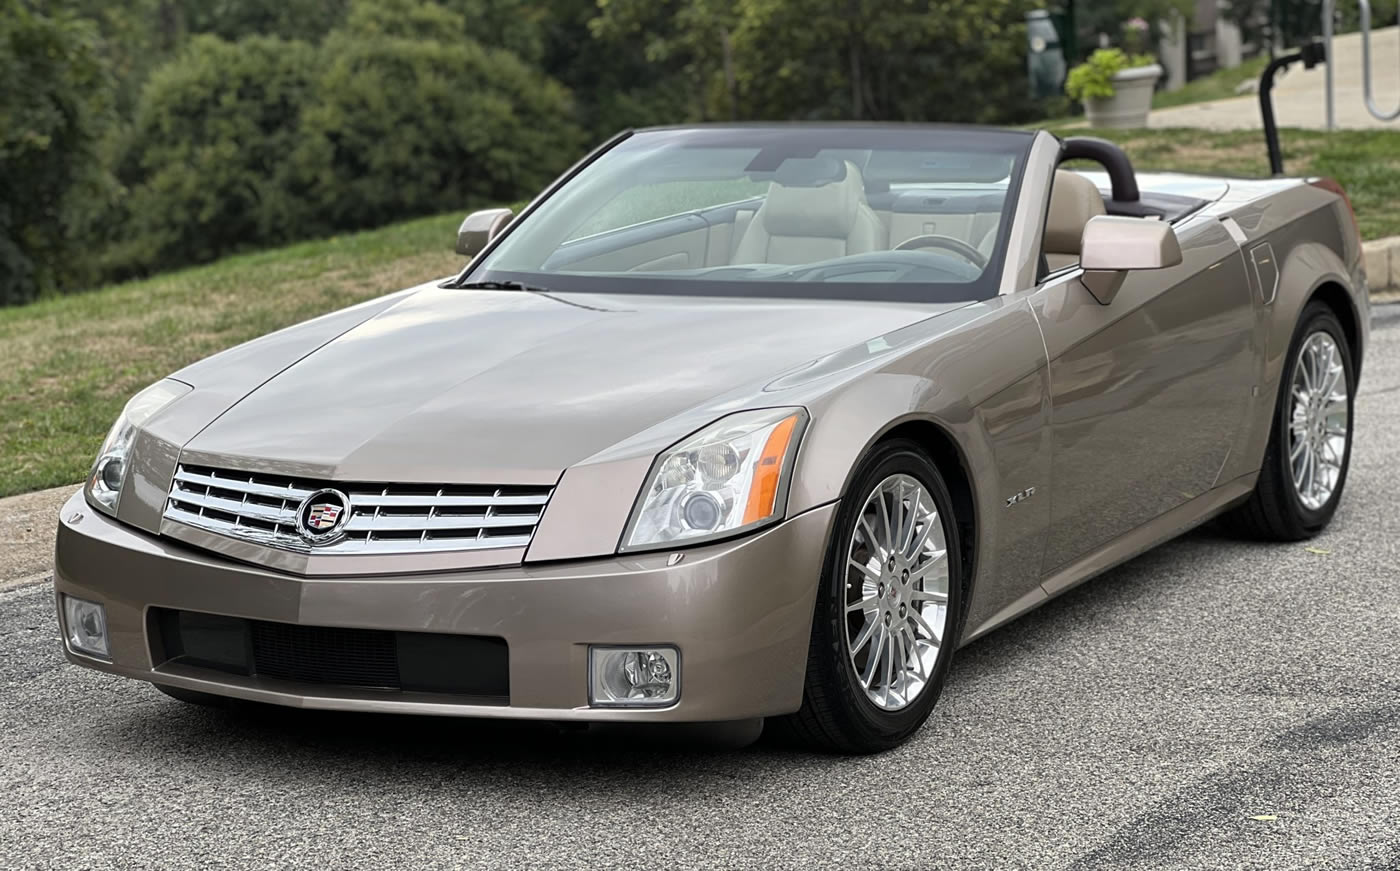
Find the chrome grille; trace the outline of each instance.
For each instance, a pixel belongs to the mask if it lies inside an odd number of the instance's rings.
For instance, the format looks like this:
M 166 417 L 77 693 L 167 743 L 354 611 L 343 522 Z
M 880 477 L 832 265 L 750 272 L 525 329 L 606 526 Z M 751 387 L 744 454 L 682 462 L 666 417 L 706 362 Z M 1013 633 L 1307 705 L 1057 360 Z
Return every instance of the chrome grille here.
M 320 554 L 410 553 L 526 547 L 553 490 L 543 486 L 395 485 L 323 482 L 182 465 L 177 469 L 164 514 L 165 518 L 189 526 L 264 545 L 299 552 L 309 552 L 313 549 L 295 530 L 300 503 L 317 491 L 331 486 L 349 496 L 351 511 L 344 539 L 314 549 Z

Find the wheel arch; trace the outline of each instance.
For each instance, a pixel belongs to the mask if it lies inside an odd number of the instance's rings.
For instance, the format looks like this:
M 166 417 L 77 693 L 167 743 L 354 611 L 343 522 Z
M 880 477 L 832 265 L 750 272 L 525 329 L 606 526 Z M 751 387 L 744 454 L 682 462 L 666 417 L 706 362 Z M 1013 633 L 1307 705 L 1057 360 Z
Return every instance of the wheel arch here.
M 915 418 L 893 424 L 876 438 L 867 451 L 883 443 L 901 439 L 911 441 L 920 447 L 933 463 L 943 477 L 951 498 L 959 534 L 963 592 L 962 602 L 965 613 L 970 600 L 971 582 L 975 576 L 979 529 L 977 502 L 971 469 L 963 450 L 949 431 L 932 420 L 925 418 Z
M 1359 313 L 1354 304 L 1351 296 L 1341 284 L 1334 280 L 1323 280 L 1312 292 L 1304 303 L 1303 310 L 1314 301 L 1322 302 L 1332 310 L 1341 324 L 1351 351 L 1353 367 L 1353 377 L 1359 381 L 1363 354 L 1363 339 Z
M 975 473 L 977 444 L 968 445 L 958 439 L 953 427 L 925 412 L 914 412 L 889 419 L 882 427 L 873 430 L 859 447 L 846 443 L 849 460 L 840 476 L 838 498 L 848 498 L 861 463 L 882 445 L 895 440 L 910 441 L 933 462 L 948 489 L 958 529 L 963 591 L 963 611 L 965 616 L 973 596 L 973 581 L 979 568 L 980 541 L 985 534 Z

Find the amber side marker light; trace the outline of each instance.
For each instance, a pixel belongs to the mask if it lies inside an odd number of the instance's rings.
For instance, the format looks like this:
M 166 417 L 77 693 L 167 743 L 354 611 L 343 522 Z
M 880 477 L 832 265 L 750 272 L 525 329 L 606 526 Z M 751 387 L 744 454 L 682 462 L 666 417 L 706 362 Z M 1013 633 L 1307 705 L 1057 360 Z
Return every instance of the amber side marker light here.
M 769 435 L 756 468 L 751 484 L 743 522 L 747 524 L 770 517 L 775 510 L 784 461 L 798 422 L 798 415 L 793 415 L 780 422 Z

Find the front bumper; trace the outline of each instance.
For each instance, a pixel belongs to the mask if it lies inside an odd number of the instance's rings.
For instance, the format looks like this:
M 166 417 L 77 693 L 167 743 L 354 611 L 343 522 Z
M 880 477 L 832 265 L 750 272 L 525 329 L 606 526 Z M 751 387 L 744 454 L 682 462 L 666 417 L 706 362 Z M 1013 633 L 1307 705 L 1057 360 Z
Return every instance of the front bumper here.
M 306 578 L 237 563 L 126 527 L 89 508 L 79 492 L 62 509 L 55 560 L 55 591 L 102 603 L 106 609 L 111 662 L 64 650 L 70 661 L 102 671 L 193 690 L 294 707 L 462 716 L 605 721 L 694 722 L 743 719 L 794 712 L 800 705 L 814 601 L 835 505 L 824 505 L 751 537 L 687 551 L 675 566 L 666 552 L 583 561 L 430 574 Z M 475 704 L 443 694 L 383 691 L 230 674 L 163 661 L 150 609 L 170 609 L 306 626 L 503 637 L 508 646 L 509 699 L 505 704 Z M 680 698 L 674 706 L 657 709 L 595 708 L 588 702 L 588 649 L 590 645 L 654 645 L 673 645 L 681 651 Z

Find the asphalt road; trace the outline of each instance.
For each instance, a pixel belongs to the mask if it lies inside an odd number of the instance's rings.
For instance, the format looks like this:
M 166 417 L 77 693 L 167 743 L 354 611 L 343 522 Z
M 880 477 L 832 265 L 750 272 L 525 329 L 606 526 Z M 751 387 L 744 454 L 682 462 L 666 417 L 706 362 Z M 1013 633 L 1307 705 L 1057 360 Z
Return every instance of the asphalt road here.
M 67 666 L 60 659 L 47 584 L 0 593 L 0 868 L 387 867 L 1125 868 L 1400 869 L 1400 306 L 1380 308 L 1357 408 L 1356 446 L 1345 501 L 1330 531 L 1309 545 L 1263 546 L 1196 532 L 1097 579 L 960 652 L 940 707 L 913 742 L 881 757 L 842 760 L 759 746 L 743 750 L 695 748 L 684 735 L 560 733 L 551 728 L 269 710 L 214 712 L 179 705 L 146 686 Z

